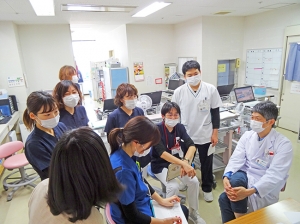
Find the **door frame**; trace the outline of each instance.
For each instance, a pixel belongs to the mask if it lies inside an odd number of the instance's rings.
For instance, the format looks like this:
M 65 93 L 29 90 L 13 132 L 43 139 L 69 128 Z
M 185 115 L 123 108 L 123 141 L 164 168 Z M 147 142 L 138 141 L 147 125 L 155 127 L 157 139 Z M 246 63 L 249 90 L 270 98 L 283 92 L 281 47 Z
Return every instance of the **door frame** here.
M 281 77 L 280 83 L 279 100 L 278 104 L 279 104 L 280 107 L 282 102 L 282 97 L 284 81 L 284 73 L 286 65 L 287 49 L 288 41 L 288 37 L 297 36 L 299 36 L 300 34 L 300 25 L 296 25 L 292 26 L 286 27 L 284 35 L 283 46 L 283 52 L 282 56 L 280 74 L 282 74 Z

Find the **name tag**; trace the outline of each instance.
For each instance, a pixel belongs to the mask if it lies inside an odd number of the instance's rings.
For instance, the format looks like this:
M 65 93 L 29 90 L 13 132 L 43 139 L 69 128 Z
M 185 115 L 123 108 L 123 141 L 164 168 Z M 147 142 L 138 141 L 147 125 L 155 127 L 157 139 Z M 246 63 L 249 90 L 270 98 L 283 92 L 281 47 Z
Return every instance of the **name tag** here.
M 267 161 L 263 160 L 258 158 L 257 160 L 256 158 L 256 163 L 261 166 L 264 167 L 268 166 L 267 165 Z

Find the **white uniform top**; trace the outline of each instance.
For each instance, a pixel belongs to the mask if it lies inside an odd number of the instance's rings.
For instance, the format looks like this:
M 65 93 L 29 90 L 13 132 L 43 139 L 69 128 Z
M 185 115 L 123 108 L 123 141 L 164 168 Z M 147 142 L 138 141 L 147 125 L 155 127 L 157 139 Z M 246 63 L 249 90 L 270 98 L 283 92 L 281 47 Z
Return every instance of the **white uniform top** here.
M 68 219 L 69 215 L 65 214 L 53 215 L 50 210 L 50 208 L 47 203 L 47 198 L 46 200 L 48 189 L 49 179 L 45 179 L 36 186 L 33 191 L 30 197 L 28 205 L 29 207 L 29 224 L 73 224 Z M 78 220 L 75 224 L 104 224 L 103 218 L 101 213 L 94 207 L 92 207 L 90 216 L 84 220 Z
M 265 207 L 278 201 L 280 191 L 286 182 L 289 170 L 291 166 L 293 154 L 292 151 L 292 145 L 289 139 L 284 136 L 273 129 L 263 140 L 259 141 L 257 133 L 253 131 L 246 131 L 239 141 L 234 151 L 224 172 L 224 173 L 231 172 L 235 173 L 239 170 L 243 170 L 247 173 L 248 181 L 248 188 L 255 187 L 259 193 L 250 196 L 248 201 L 249 205 L 249 211 L 253 211 Z
M 181 86 L 175 90 L 172 99 L 172 101 L 178 104 L 180 108 L 181 112 L 181 122 L 185 127 L 188 134 L 194 142 L 196 144 L 203 144 L 207 143 L 211 141 L 212 131 L 212 126 L 210 109 L 214 109 L 222 106 L 222 102 L 218 92 L 216 88 L 212 85 L 208 83 L 202 81 L 196 93 L 192 90 L 188 83 Z

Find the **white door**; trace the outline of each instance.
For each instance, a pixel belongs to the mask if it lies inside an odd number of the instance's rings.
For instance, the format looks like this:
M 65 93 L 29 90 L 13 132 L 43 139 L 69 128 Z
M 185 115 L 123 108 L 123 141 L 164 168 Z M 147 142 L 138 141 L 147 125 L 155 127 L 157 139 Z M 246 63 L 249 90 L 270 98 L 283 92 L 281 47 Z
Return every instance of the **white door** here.
M 291 93 L 291 84 L 294 82 L 284 80 L 283 83 L 281 99 L 280 106 L 281 106 L 280 110 L 280 114 L 281 118 L 279 121 L 279 127 L 290 130 L 296 132 L 300 131 L 299 130 L 300 116 L 300 94 Z M 300 43 L 300 33 L 298 33 L 298 35 L 288 37 L 287 42 L 288 43 L 286 49 L 285 68 L 286 66 L 286 62 L 289 52 L 290 47 L 289 43 L 297 42 Z M 296 83 L 300 84 L 300 81 Z

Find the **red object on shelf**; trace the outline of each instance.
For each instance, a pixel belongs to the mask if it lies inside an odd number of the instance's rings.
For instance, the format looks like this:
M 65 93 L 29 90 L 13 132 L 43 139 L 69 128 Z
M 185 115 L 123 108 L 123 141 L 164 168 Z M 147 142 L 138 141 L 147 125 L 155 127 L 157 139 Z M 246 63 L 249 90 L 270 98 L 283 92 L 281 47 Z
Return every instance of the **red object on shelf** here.
M 103 81 L 100 81 L 100 85 L 102 92 L 102 100 L 103 102 L 106 98 L 105 90 Z

